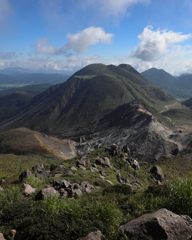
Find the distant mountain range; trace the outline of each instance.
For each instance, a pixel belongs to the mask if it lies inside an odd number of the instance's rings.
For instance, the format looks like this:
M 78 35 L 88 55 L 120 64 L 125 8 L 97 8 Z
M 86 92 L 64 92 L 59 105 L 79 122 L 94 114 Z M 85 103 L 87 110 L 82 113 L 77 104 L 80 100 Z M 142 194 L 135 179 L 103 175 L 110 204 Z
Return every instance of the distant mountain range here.
M 192 96 L 192 74 L 183 74 L 178 77 L 173 76 L 165 71 L 161 69 L 152 68 L 150 69 L 145 71 L 141 73 L 144 77 L 148 79 L 151 83 L 156 85 L 160 87 L 164 90 L 171 94 L 173 96 L 177 98 L 191 98 Z
M 37 73 L 52 74 L 57 74 L 68 75 L 72 75 L 74 72 L 59 70 L 47 70 L 46 68 L 40 69 L 36 70 L 38 69 L 29 69 L 18 67 L 9 67 L 11 68 L 7 68 L 0 70 L 0 74 L 1 73 L 6 75 L 17 76 L 25 74 Z
M 45 91 L 35 96 L 25 107 L 24 111 L 9 121 L 1 125 L 1 130 L 24 126 L 34 130 L 40 131 L 52 135 L 63 137 L 76 137 L 93 133 L 98 121 L 106 114 L 123 104 L 130 102 L 133 100 L 142 100 L 146 105 L 159 110 L 166 104 L 175 101 L 173 97 L 165 92 L 160 88 L 152 84 L 144 77 L 128 64 L 122 64 L 118 66 L 99 64 L 91 64 L 78 71 L 74 74 L 65 82 L 59 85 L 55 85 L 49 88 Z
M 28 84 L 26 85 L 35 84 L 43 84 L 47 83 L 54 84 L 65 82 L 69 77 L 61 74 L 52 74 L 36 73 L 24 74 L 15 76 L 7 75 L 0 73 L 0 85 L 12 85 L 16 86 L 20 84 Z

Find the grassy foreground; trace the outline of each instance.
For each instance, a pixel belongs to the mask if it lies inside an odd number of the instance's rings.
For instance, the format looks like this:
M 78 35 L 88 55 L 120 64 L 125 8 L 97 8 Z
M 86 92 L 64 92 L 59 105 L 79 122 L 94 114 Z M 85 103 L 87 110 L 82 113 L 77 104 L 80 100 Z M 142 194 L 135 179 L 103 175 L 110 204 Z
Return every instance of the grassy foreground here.
M 159 186 L 153 184 L 152 177 L 149 172 L 150 168 L 155 164 L 142 165 L 140 170 L 136 172 L 124 163 L 119 157 L 115 156 L 110 158 L 112 169 L 104 168 L 107 173 L 106 179 L 111 181 L 114 185 L 112 185 L 100 178 L 98 173 L 93 173 L 87 169 L 86 171 L 78 169 L 75 175 L 65 175 L 60 179 L 65 179 L 71 182 L 80 182 L 84 180 L 88 181 L 96 186 L 98 190 L 80 197 L 69 199 L 52 196 L 43 201 L 35 201 L 35 197 L 36 193 L 29 197 L 24 196 L 21 183 L 13 183 L 17 178 L 21 170 L 17 171 L 18 174 L 16 178 L 16 171 L 9 180 L 9 184 L 0 184 L 4 189 L 0 194 L 0 231 L 6 236 L 11 229 L 16 229 L 22 231 L 25 240 L 62 240 L 64 239 L 75 240 L 79 237 L 85 236 L 90 232 L 100 230 L 103 235 L 103 239 L 110 240 L 127 240 L 127 237 L 121 235 L 118 231 L 119 226 L 125 223 L 130 219 L 141 215 L 144 213 L 162 208 L 166 208 L 178 214 L 186 214 L 192 217 L 192 191 L 191 168 L 192 164 L 190 159 L 185 160 L 181 159 L 163 160 L 158 163 L 161 167 L 166 175 L 167 181 L 165 185 Z M 129 186 L 116 182 L 115 173 L 120 172 L 122 176 L 126 176 L 129 180 L 135 175 L 142 184 L 134 193 Z M 24 181 L 39 190 L 52 183 L 53 178 L 41 180 L 33 176 Z M 45 157 L 44 160 L 47 165 L 53 163 L 64 164 L 68 169 L 75 164 L 77 158 L 61 162 L 56 159 L 52 159 L 52 162 Z M 103 150 L 98 150 L 88 155 L 92 164 L 97 156 L 102 156 L 105 154 Z M 36 162 L 29 162 L 28 169 L 31 169 L 31 165 Z M 43 163 L 43 158 L 41 158 L 39 163 Z M 27 161 L 24 166 L 27 167 Z

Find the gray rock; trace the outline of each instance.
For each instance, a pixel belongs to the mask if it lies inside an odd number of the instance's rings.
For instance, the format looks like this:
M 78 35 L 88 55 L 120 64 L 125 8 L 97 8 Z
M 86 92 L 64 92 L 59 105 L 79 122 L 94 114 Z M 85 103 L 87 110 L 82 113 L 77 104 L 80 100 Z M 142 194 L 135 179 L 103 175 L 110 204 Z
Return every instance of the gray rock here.
M 84 166 L 80 165 L 77 166 L 81 169 L 81 170 L 86 171 L 86 168 Z
M 0 188 L 0 192 L 2 192 L 4 190 L 1 186 Z
M 5 240 L 5 239 L 2 233 L 0 233 L 0 240 Z
M 123 152 L 128 154 L 129 156 L 130 154 L 130 149 L 128 145 L 124 145 L 122 148 L 122 150 Z
M 61 188 L 58 192 L 59 192 L 60 196 L 66 198 L 68 197 L 68 193 L 65 189 Z
M 130 163 L 130 164 L 133 169 L 138 170 L 140 169 L 140 166 L 137 160 L 132 158 L 130 158 L 126 160 Z
M 50 177 L 50 171 L 40 171 L 36 173 L 36 177 L 40 179 L 46 179 Z
M 107 174 L 107 173 L 104 169 L 100 169 L 99 174 L 100 172 L 101 176 L 105 177 Z
M 73 172 L 67 169 L 63 172 L 63 176 L 64 175 L 68 174 L 66 175 L 72 175 L 73 173 Z
M 79 189 L 74 189 L 72 187 L 68 193 L 69 198 L 75 197 L 78 196 L 82 196 L 83 194 L 83 192 Z
M 34 192 L 38 189 L 34 188 L 28 184 L 23 184 L 22 187 L 24 191 L 24 193 L 27 197 L 28 196 L 34 193 Z
M 95 164 L 102 165 L 104 167 L 110 167 L 111 168 L 110 162 L 109 158 L 105 157 L 104 158 L 100 158 L 96 159 Z
M 102 234 L 100 230 L 97 230 L 97 231 L 89 233 L 87 236 L 78 238 L 77 240 L 101 240 L 102 238 L 101 239 L 102 235 Z
M 105 166 L 105 162 L 102 158 L 98 158 L 95 160 L 95 164 L 96 164 L 100 165 Z
M 70 182 L 66 181 L 67 180 L 62 180 L 61 182 L 61 186 L 64 188 L 68 188 L 70 186 Z
M 104 163 L 106 167 L 110 167 L 111 169 L 111 166 L 110 161 L 108 157 L 104 157 L 104 159 L 103 157 Z
M 5 179 L 1 179 L 0 184 L 2 184 L 6 183 Z
M 155 212 L 145 214 L 138 218 L 133 219 L 129 221 L 124 225 L 123 225 L 119 228 L 120 232 L 121 232 L 126 235 L 129 239 L 134 240 L 139 240 L 137 239 L 146 240 L 187 240 L 191 239 L 192 235 L 192 219 L 188 216 L 181 216 L 177 215 L 172 212 L 167 210 L 168 209 L 161 209 Z
M 22 172 L 19 177 L 19 179 L 21 182 L 26 178 L 28 178 L 32 176 L 33 175 L 31 171 L 29 170 L 25 170 L 27 171 Z
M 52 177 L 59 178 L 63 176 L 63 174 L 61 173 L 57 173 L 49 175 Z
M 36 200 L 45 200 L 50 196 L 59 196 L 59 193 L 52 187 L 48 187 L 50 188 L 45 188 L 39 191 L 36 196 L 35 199 Z
M 165 178 L 162 170 L 159 166 L 153 166 L 150 170 L 150 174 L 151 172 L 154 176 L 154 178 L 158 185 L 159 184 L 164 183 L 165 182 Z
M 56 165 L 52 164 L 50 167 L 50 171 L 59 171 L 64 172 L 66 169 L 67 168 L 63 165 Z
M 83 165 L 81 166 L 86 167 L 86 160 L 82 158 L 76 161 L 76 164 L 79 168 L 79 165 Z
M 34 165 L 36 166 L 32 167 L 32 170 L 37 172 L 42 171 L 46 170 L 45 169 L 43 164 L 37 164 L 39 165 Z
M 76 171 L 77 171 L 77 168 L 73 166 L 72 165 L 71 170 Z
M 111 152 L 112 156 L 118 155 L 119 151 L 118 146 L 115 144 L 113 144 L 109 147 L 111 148 Z
M 124 184 L 128 184 L 129 183 L 128 179 L 120 175 L 122 174 L 118 173 L 116 176 L 117 179 L 119 183 Z
M 109 180 L 107 180 L 105 181 L 112 185 L 115 185 Z

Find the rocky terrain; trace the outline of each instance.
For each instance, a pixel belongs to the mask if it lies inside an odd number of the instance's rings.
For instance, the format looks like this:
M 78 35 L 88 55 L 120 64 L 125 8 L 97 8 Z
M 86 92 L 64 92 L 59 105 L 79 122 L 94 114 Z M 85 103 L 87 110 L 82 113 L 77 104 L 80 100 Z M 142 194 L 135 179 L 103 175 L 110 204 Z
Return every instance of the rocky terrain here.
M 11 118 L 4 120 L 0 123 L 0 200 L 0 239 L 31 240 L 58 240 L 62 239 L 79 240 L 139 240 L 188 240 L 192 239 L 192 230 L 191 226 L 192 208 L 191 202 L 192 194 L 192 151 L 191 130 L 185 126 L 190 126 L 191 116 L 190 101 L 181 104 L 170 95 L 151 83 L 134 69 L 130 65 L 122 64 L 118 66 L 99 64 L 92 64 L 75 73 L 67 82 L 53 86 L 33 98 L 15 115 Z
M 20 129 L 15 129 L 7 131 L 0 133 L 0 153 L 4 153 L 4 154 L 8 153 L 19 154 L 28 154 L 30 153 L 49 154 L 58 156 L 64 159 L 68 159 L 72 158 L 76 156 L 76 150 L 75 148 L 76 144 L 74 141 L 70 140 L 64 140 L 53 137 L 50 137 L 44 134 L 24 128 L 18 128 Z

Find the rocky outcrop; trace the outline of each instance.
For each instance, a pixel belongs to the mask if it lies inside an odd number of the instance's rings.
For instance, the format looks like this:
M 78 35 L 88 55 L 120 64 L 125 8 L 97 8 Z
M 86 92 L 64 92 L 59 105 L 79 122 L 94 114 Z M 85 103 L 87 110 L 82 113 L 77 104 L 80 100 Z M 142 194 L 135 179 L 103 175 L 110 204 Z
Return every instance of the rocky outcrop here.
M 80 183 L 71 183 L 63 179 L 64 180 L 60 180 L 58 179 L 53 181 L 53 186 L 51 187 L 45 188 L 38 192 L 35 198 L 37 200 L 44 200 L 48 198 L 46 197 L 53 196 L 59 196 L 67 198 L 72 198 L 78 196 L 82 196 L 83 194 L 90 193 L 94 190 L 95 190 L 95 187 L 88 182 L 86 181 L 84 181 Z
M 182 149 L 181 139 L 176 137 L 173 139 L 169 137 L 173 135 L 178 136 L 182 135 L 178 131 L 174 131 L 168 128 L 163 121 L 159 120 L 159 114 L 153 109 L 147 107 L 141 103 L 137 102 L 130 102 L 132 103 L 122 105 L 99 120 L 95 129 L 95 134 L 91 135 L 92 139 L 85 141 L 82 146 L 80 143 L 76 148 L 81 150 L 82 154 L 95 149 L 99 145 L 106 146 L 105 149 L 107 151 L 113 156 L 118 155 L 121 151 L 125 153 L 130 157 L 137 159 L 138 162 L 150 162 L 159 160 L 160 158 L 164 158 L 175 157 L 178 152 Z
M 102 238 L 101 239 L 102 235 L 101 231 L 97 230 L 97 231 L 89 233 L 87 236 L 78 238 L 77 240 L 101 240 Z
M 134 240 L 139 240 L 137 239 L 144 240 L 190 240 L 192 236 L 192 219 L 188 216 L 181 216 L 177 215 L 172 212 L 167 210 L 168 209 L 161 209 L 155 212 L 145 214 L 138 218 L 129 221 L 124 225 L 123 225 L 119 228 L 120 232 L 127 236 L 129 239 Z
M 152 173 L 154 177 L 154 181 L 159 185 L 164 183 L 165 182 L 165 178 L 162 170 L 159 166 L 154 166 L 150 169 L 150 173 Z
M 112 168 L 112 166 L 111 166 L 109 158 L 107 157 L 100 158 L 98 157 L 95 162 L 95 164 L 102 165 L 103 167 L 107 167 Z

